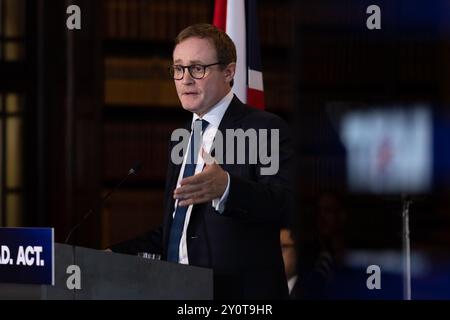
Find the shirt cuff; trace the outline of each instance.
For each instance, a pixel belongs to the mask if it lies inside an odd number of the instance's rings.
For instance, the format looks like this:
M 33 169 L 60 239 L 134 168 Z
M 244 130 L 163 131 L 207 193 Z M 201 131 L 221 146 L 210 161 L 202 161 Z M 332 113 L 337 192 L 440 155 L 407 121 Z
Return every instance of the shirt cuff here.
M 218 198 L 212 200 L 212 204 L 213 208 L 221 214 L 224 212 L 225 208 L 225 204 L 228 197 L 230 185 L 230 177 L 227 171 L 227 186 L 225 191 L 220 199 Z

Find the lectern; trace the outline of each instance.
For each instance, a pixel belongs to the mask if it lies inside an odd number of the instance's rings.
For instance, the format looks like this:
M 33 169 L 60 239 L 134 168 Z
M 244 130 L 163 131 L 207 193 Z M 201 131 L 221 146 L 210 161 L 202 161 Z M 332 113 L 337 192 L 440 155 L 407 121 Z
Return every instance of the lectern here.
M 141 257 L 126 255 L 67 245 L 56 243 L 55 248 L 55 286 L 0 283 L 0 299 L 35 299 L 52 300 L 129 299 L 185 300 L 208 300 L 213 298 L 213 274 L 211 269 L 202 268 L 172 263 L 164 261 L 146 259 Z M 72 289 L 75 277 L 78 272 L 81 289 Z

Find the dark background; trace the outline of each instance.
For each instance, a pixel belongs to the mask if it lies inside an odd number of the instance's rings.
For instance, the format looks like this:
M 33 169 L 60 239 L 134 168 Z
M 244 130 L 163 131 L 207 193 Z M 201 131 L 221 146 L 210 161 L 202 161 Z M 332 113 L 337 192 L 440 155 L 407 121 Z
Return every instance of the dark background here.
M 167 160 L 167 142 L 171 131 L 190 117 L 180 106 L 166 68 L 170 63 L 174 37 L 184 26 L 199 22 L 212 22 L 214 1 L 110 0 L 98 1 L 0 0 L 0 220 L 2 226 L 54 226 L 56 242 L 62 242 L 71 228 L 91 208 L 96 209 L 76 234 L 76 243 L 86 247 L 103 248 L 159 225 L 162 219 L 162 197 Z M 355 0 L 287 1 L 262 0 L 257 2 L 266 104 L 266 110 L 278 114 L 292 125 L 297 147 L 296 169 L 298 201 L 293 224 L 303 248 L 312 251 L 320 235 L 318 213 L 343 216 L 335 236 L 342 248 L 364 250 L 399 250 L 401 246 L 401 195 L 354 194 L 347 191 L 346 170 L 346 153 L 327 110 L 329 103 L 343 103 L 361 106 L 430 103 L 437 118 L 446 124 L 449 118 L 450 82 L 450 4 L 445 1 L 372 1 Z M 435 147 L 435 183 L 430 191 L 415 200 L 411 208 L 411 231 L 412 249 L 441 254 L 450 248 L 450 227 L 449 200 L 447 134 L 445 130 L 440 133 L 439 153 Z M 132 178 L 100 209 L 100 198 L 125 176 L 136 159 L 144 162 L 142 173 Z M 68 31 L 66 27 L 66 9 L 72 3 L 81 7 L 81 30 Z M 366 8 L 373 3 L 381 7 L 382 30 L 368 30 Z M 306 258 L 311 253 L 301 252 Z

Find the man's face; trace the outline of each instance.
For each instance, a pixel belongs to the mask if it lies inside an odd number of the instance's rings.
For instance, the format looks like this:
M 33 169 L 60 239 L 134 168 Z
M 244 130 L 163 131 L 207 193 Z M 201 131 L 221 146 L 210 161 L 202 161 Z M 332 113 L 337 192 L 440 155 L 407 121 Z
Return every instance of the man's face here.
M 200 116 L 202 116 L 206 113 L 230 91 L 230 82 L 234 77 L 235 64 L 231 63 L 223 69 L 224 65 L 216 65 L 206 68 L 205 76 L 201 79 L 194 79 L 189 73 L 188 69 L 184 69 L 184 77 L 180 80 L 174 80 L 175 82 L 177 93 L 183 108 Z M 178 65 L 187 66 L 195 64 L 206 65 L 217 63 L 217 56 L 215 48 L 210 40 L 192 37 L 184 40 L 175 47 L 173 54 L 173 64 Z
M 282 229 L 280 232 L 280 242 L 282 250 L 283 259 L 285 267 L 285 273 L 288 280 L 292 277 L 297 274 L 296 268 L 297 258 L 295 244 L 290 229 Z

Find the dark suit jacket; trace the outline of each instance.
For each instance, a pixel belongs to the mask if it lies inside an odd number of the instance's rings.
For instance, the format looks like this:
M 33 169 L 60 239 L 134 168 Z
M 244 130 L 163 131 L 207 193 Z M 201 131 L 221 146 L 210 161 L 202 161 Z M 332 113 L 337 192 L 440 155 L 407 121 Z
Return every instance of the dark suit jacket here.
M 214 268 L 214 298 L 253 299 L 288 298 L 288 291 L 285 278 L 279 236 L 280 225 L 292 202 L 292 171 L 293 147 L 290 140 L 289 130 L 285 122 L 275 115 L 249 107 L 234 97 L 221 122 L 219 128 L 223 133 L 225 147 L 225 129 L 270 129 L 279 129 L 279 172 L 274 175 L 261 175 L 260 168 L 264 167 L 258 159 L 258 164 L 235 164 L 224 164 L 220 166 L 230 174 L 230 189 L 224 212 L 221 214 L 214 210 L 211 203 L 195 205 L 192 211 L 187 232 L 187 243 L 189 264 L 198 266 Z M 112 246 L 112 251 L 134 254 L 141 251 L 159 253 L 166 257 L 169 235 L 174 207 L 172 195 L 176 185 L 181 165 L 175 165 L 169 162 L 166 181 L 164 222 L 162 227 L 131 241 Z M 169 151 L 178 142 L 172 142 Z M 248 144 L 245 151 L 248 153 Z

